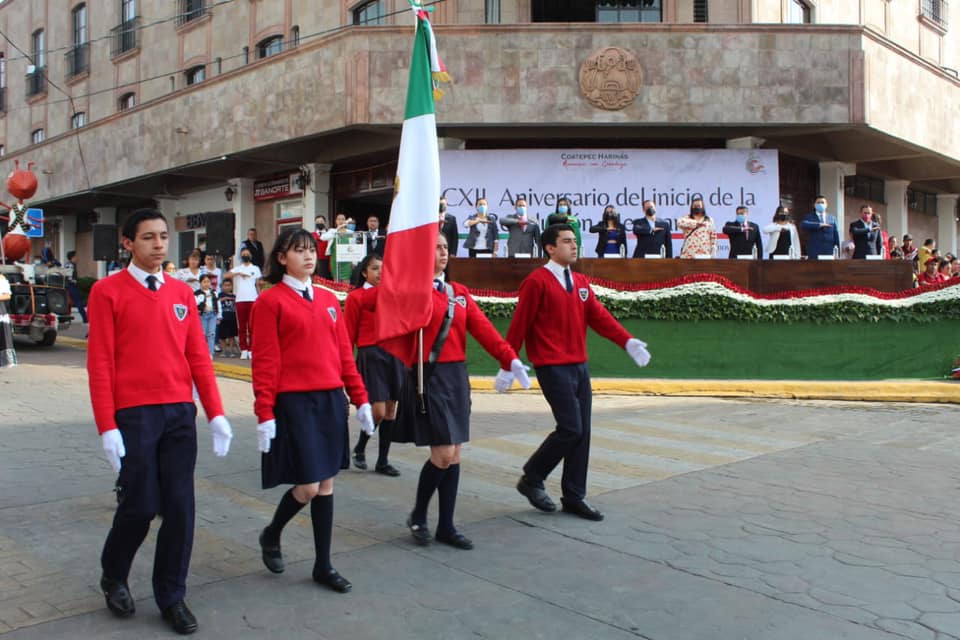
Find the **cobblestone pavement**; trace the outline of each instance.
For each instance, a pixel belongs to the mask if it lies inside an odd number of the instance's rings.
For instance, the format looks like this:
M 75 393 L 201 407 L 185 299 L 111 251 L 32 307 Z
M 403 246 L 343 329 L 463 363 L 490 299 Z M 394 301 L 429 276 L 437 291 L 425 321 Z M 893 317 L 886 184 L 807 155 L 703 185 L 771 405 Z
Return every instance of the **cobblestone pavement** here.
M 256 539 L 283 490 L 261 491 L 249 383 L 222 379 L 221 388 L 236 435 L 229 457 L 216 459 L 203 425 L 197 475 L 197 531 L 187 597 L 201 624 L 198 637 L 221 638 L 587 638 L 960 638 L 960 518 L 952 507 L 958 500 L 956 410 L 951 406 L 689 398 L 595 397 L 590 487 L 592 501 L 608 514 L 602 524 L 533 511 L 513 488 L 521 463 L 552 426 L 545 402 L 536 394 L 474 394 L 473 440 L 465 450 L 457 521 L 478 546 L 473 552 L 411 545 L 403 527 L 425 452 L 401 444 L 391 458 L 404 475 L 396 479 L 350 470 L 337 477 L 334 563 L 355 585 L 347 597 L 316 588 L 310 580 L 313 552 L 308 514 L 295 517 L 283 539 L 288 572 L 274 577 L 261 566 Z M 0 633 L 10 638 L 142 638 L 171 636 L 155 612 L 149 586 L 155 529 L 136 560 L 130 582 L 139 606 L 135 618 L 119 621 L 109 615 L 98 592 L 99 552 L 113 512 L 112 475 L 101 455 L 88 401 L 83 351 L 57 345 L 46 349 L 19 342 L 22 367 L 0 371 L 0 485 Z

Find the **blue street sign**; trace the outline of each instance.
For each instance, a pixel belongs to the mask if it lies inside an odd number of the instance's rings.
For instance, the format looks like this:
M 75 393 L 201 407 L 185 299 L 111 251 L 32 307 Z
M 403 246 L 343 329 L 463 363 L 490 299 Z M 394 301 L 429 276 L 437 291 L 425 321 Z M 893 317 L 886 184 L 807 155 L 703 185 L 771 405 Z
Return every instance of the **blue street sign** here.
M 31 226 L 30 230 L 26 234 L 27 237 L 34 238 L 42 238 L 44 234 L 43 217 L 43 210 L 38 208 L 31 208 L 26 211 L 27 221 Z M 36 220 L 40 222 L 35 222 Z

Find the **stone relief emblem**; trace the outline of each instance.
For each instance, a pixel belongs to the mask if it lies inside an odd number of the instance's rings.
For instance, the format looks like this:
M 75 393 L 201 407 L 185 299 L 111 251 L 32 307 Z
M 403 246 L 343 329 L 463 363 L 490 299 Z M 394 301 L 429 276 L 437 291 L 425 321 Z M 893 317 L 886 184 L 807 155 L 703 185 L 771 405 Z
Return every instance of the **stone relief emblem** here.
M 593 52 L 582 64 L 579 73 L 580 89 L 586 99 L 595 107 L 607 110 L 620 110 L 632 103 L 637 95 L 642 83 L 642 74 L 638 60 L 628 51 L 618 47 L 607 47 Z

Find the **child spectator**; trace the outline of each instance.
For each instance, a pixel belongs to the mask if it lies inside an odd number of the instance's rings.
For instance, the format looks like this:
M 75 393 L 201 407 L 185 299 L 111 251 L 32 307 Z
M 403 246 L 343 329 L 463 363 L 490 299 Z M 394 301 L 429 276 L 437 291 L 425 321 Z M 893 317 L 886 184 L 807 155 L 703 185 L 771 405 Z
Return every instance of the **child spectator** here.
M 233 293 L 233 279 L 225 278 L 222 283 L 222 291 L 219 297 L 221 319 L 217 329 L 221 347 L 224 357 L 236 357 L 240 355 L 236 340 L 238 333 L 236 310 L 236 297 Z
M 200 288 L 194 294 L 196 300 L 201 323 L 211 358 L 214 357 L 216 332 L 219 315 L 219 307 L 216 293 L 212 287 L 212 277 L 206 273 L 200 276 Z

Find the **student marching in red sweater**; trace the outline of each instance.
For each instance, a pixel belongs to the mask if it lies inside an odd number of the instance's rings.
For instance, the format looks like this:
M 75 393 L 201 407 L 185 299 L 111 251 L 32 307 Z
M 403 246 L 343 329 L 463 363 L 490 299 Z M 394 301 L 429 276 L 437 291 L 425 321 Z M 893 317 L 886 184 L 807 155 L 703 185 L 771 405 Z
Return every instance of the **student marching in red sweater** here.
M 404 423 L 398 425 L 394 439 L 398 441 L 414 441 L 417 446 L 430 445 L 430 458 L 425 462 L 420 475 L 414 509 L 406 522 L 415 541 L 419 545 L 429 544 L 430 538 L 427 522 L 427 508 L 434 492 L 439 495 L 439 520 L 435 535 L 436 540 L 460 549 L 471 550 L 474 544 L 455 528 L 453 520 L 459 481 L 461 445 L 469 440 L 470 390 L 465 359 L 466 339 L 468 331 L 486 351 L 514 374 L 524 388 L 530 387 L 526 369 L 510 346 L 499 334 L 470 295 L 469 290 L 459 283 L 446 283 L 444 272 L 449 258 L 446 238 L 442 234 L 437 237 L 432 317 L 429 325 L 423 329 L 423 352 L 426 413 L 421 413 L 413 406 L 417 401 L 413 390 L 414 399 L 400 402 Z M 416 340 L 405 338 L 382 343 L 409 367 L 415 367 L 418 360 Z M 432 351 L 447 317 L 452 315 L 448 333 L 435 363 L 430 363 Z
M 544 396 L 550 405 L 558 425 L 525 464 L 517 489 L 539 510 L 551 512 L 557 508 L 545 491 L 544 481 L 562 459 L 564 463 L 561 485 L 563 511 L 592 520 L 602 520 L 604 515 L 585 501 L 589 453 L 592 393 L 587 363 L 586 332 L 588 326 L 599 334 L 625 349 L 639 367 L 643 367 L 651 360 L 644 343 L 632 337 L 596 299 L 585 276 L 571 272 L 570 267 L 577 259 L 576 237 L 567 225 L 551 225 L 542 234 L 541 243 L 550 260 L 544 267 L 534 271 L 521 284 L 518 303 L 506 339 L 517 352 L 524 343 Z M 509 388 L 513 373 L 501 369 L 496 384 L 498 390 Z
M 101 557 L 102 571 L 101 586 L 109 609 L 120 618 L 134 615 L 135 606 L 126 581 L 134 557 L 156 515 L 162 516 L 157 542 L 153 573 L 153 593 L 164 618 L 177 633 L 188 634 L 197 630 L 197 621 L 185 603 L 185 584 L 192 548 L 195 511 L 193 474 L 197 455 L 196 412 L 192 390 L 195 383 L 212 431 L 215 455 L 226 456 L 233 433 L 224 413 L 191 287 L 163 273 L 161 266 L 167 254 L 169 235 L 166 220 L 158 210 L 142 209 L 134 212 L 123 225 L 123 247 L 132 254 L 129 268 L 94 284 L 89 299 L 88 379 L 95 420 L 107 458 L 118 475 L 116 483 L 118 506 Z
M 252 372 L 259 447 L 262 455 L 262 485 L 265 490 L 283 484 L 295 485 L 283 495 L 272 520 L 259 537 L 264 565 L 274 574 L 285 570 L 280 545 L 282 528 L 309 502 L 317 557 L 312 572 L 313 580 L 343 594 L 353 585 L 332 567 L 330 556 L 333 520 L 333 479 L 341 468 L 349 465 L 346 390 L 357 409 L 361 428 L 370 435 L 374 426 L 367 394 L 353 360 L 351 346 L 337 300 L 329 291 L 311 286 L 317 260 L 316 241 L 310 232 L 300 229 L 281 232 L 267 260 L 267 280 L 274 285 L 256 300 L 251 318 L 255 336 Z
M 357 287 L 347 296 L 344 308 L 345 323 L 351 343 L 357 346 L 357 367 L 364 381 L 372 406 L 373 419 L 378 431 L 378 458 L 374 468 L 377 473 L 393 477 L 399 476 L 400 472 L 388 462 L 388 458 L 392 435 L 392 429 L 404 376 L 403 364 L 376 344 L 376 334 L 374 318 L 376 303 L 376 286 L 380 283 L 382 260 L 378 254 L 370 253 L 360 262 L 355 271 L 358 281 L 354 283 Z M 362 431 L 353 453 L 354 465 L 360 469 L 367 469 L 365 449 L 370 436 Z

